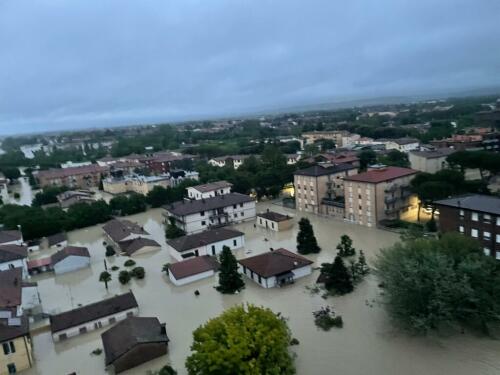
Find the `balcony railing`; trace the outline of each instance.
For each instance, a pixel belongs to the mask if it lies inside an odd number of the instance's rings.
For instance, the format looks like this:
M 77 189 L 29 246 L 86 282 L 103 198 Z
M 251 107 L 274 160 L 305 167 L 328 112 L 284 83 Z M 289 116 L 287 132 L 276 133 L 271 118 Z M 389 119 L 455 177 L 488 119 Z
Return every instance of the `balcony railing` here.
M 334 198 L 330 198 L 326 197 L 322 199 L 322 204 L 330 206 L 333 206 L 341 208 L 345 208 L 345 204 L 344 201 L 337 200 Z

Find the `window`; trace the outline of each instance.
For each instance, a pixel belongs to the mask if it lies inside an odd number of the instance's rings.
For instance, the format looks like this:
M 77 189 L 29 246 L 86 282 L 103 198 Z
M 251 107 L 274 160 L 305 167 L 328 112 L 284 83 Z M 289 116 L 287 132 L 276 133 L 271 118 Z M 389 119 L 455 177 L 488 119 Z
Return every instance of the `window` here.
M 203 226 L 207 225 L 206 224 L 206 221 L 202 221 L 201 224 Z
M 462 208 L 459 212 L 460 218 L 463 218 L 464 216 L 464 211 Z
M 94 327 L 95 329 L 102 328 L 102 324 L 101 321 L 98 321 L 94 323 Z
M 483 214 L 483 221 L 486 223 L 490 223 L 491 221 L 491 215 L 487 214 Z
M 87 329 L 85 325 L 84 327 L 80 327 L 79 332 L 81 334 L 86 333 L 87 331 Z
M 496 218 L 496 225 L 499 226 L 500 226 L 500 216 Z
M 271 222 L 271 226 L 274 230 L 274 222 Z
M 233 246 L 237 246 L 237 240 L 233 240 Z
M 471 236 L 475 238 L 479 237 L 478 236 L 478 230 L 476 229 L 471 229 Z
M 59 340 L 62 341 L 66 340 L 67 338 L 67 334 L 65 333 L 59 335 Z
M 477 212 L 472 212 L 471 216 L 471 220 L 474 221 L 478 221 L 479 216 Z
M 111 317 L 110 319 L 109 317 L 109 323 L 112 324 L 116 322 L 116 318 L 115 317 Z
M 9 269 L 14 269 L 15 268 L 14 264 L 9 264 Z
M 487 240 L 490 240 L 491 238 L 491 233 L 489 232 L 484 231 L 483 234 L 483 238 Z
M 200 214 L 201 216 L 205 216 L 205 212 L 203 211 L 201 211 Z
M 4 353 L 6 355 L 10 354 L 11 352 L 10 348 L 9 343 L 6 342 L 2 344 Z
M 17 371 L 16 367 L 14 363 L 11 363 L 7 365 L 8 373 L 9 374 L 15 374 Z
M 463 234 L 464 232 L 464 226 L 459 226 L 459 232 Z
M 358 199 L 360 199 L 361 201 L 362 197 L 361 194 L 358 194 Z
M 496 251 L 496 259 L 499 260 L 500 260 L 500 251 Z
M 233 214 L 234 218 L 237 218 L 237 213 L 235 213 Z
M 240 207 L 242 208 L 243 207 L 243 203 L 240 203 Z
M 486 256 L 490 256 L 491 254 L 490 249 L 486 247 L 484 248 L 483 249 L 484 253 Z
M 496 243 L 500 243 L 500 234 L 497 234 L 496 237 Z
M 244 216 L 244 212 L 242 212 L 240 214 L 242 218 Z
M 262 217 L 260 220 L 260 224 L 263 224 Z
M 237 205 L 235 203 L 233 206 L 233 209 L 236 209 L 237 207 Z
M 258 275 L 258 282 L 261 283 L 262 281 L 261 277 L 262 276 Z
M 128 317 L 132 317 L 134 315 L 132 311 L 128 311 L 130 312 L 127 312 L 126 316 Z

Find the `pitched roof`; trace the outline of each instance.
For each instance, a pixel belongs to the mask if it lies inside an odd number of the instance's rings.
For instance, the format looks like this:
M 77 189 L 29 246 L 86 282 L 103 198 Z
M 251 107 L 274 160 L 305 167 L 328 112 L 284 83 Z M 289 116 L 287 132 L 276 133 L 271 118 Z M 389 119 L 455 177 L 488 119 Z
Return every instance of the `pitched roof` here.
M 19 245 L 0 245 L 0 263 L 8 262 L 21 259 L 27 258 L 28 254 L 28 252 L 27 247 Z
M 211 270 L 216 270 L 219 268 L 219 264 L 215 258 L 208 255 L 196 257 L 179 262 L 175 263 L 169 265 L 169 271 L 177 280 Z
M 149 235 L 141 226 L 136 223 L 132 222 L 128 220 L 121 220 L 113 219 L 104 224 L 103 229 L 113 241 L 118 242 L 122 240 L 132 234 L 145 235 Z
M 65 233 L 61 232 L 47 237 L 49 247 L 65 241 L 67 240 L 67 237 Z
M 197 200 L 192 200 L 188 201 L 184 200 L 175 202 L 171 204 L 162 207 L 174 215 L 182 216 L 197 213 L 203 211 L 207 211 L 242 203 L 254 201 L 250 196 L 238 193 L 228 193 L 230 194 L 221 195 L 209 198 Z
M 124 294 L 113 297 L 87 305 L 55 315 L 50 316 L 51 330 L 54 333 L 69 328 L 104 317 L 108 316 L 127 310 L 139 307 L 132 291 Z
M 22 235 L 21 231 L 15 230 L 2 230 L 4 231 L 0 231 L 0 244 L 10 242 L 22 240 Z
M 441 148 L 439 149 L 427 151 L 411 151 L 410 154 L 411 154 L 429 159 L 435 158 L 446 157 L 456 152 L 456 150 L 455 149 L 447 148 Z
M 350 176 L 347 176 L 343 179 L 346 181 L 351 181 L 371 183 L 379 183 L 388 181 L 418 173 L 418 171 L 412 169 L 406 168 L 389 166 L 387 167 L 376 169 L 362 173 Z
M 22 304 L 22 268 L 15 268 L 0 272 L 0 308 L 14 308 Z
M 222 180 L 205 184 L 202 184 L 190 187 L 191 188 L 195 189 L 202 193 L 225 188 L 234 186 L 230 183 L 228 181 Z
M 18 337 L 25 336 L 29 334 L 29 327 L 28 318 L 23 315 L 19 319 L 15 324 L 12 320 L 6 319 L 0 319 L 0 342 L 3 342 L 14 339 Z
M 259 275 L 266 278 L 278 275 L 283 273 L 292 271 L 295 269 L 309 265 L 313 263 L 311 260 L 282 248 L 276 250 L 240 260 L 237 262 Z
M 86 247 L 68 246 L 57 252 L 51 256 L 51 264 L 55 264 L 61 261 L 70 256 L 90 257 L 90 253 Z
M 103 173 L 109 169 L 106 167 L 102 167 L 96 164 L 92 164 L 90 165 L 75 167 L 57 169 L 53 169 L 38 171 L 36 175 L 39 179 L 40 177 L 50 179 L 59 178 L 63 178 L 71 176 L 78 175 L 94 173 Z
M 403 145 L 415 143 L 419 143 L 419 140 L 414 138 L 400 138 L 396 139 L 389 139 L 388 142 L 393 142 L 399 145 Z
M 217 228 L 194 234 L 190 235 L 186 235 L 178 238 L 172 239 L 167 241 L 167 244 L 179 252 L 183 252 L 195 248 L 208 245 L 212 243 L 225 240 L 244 235 L 244 233 L 233 229 L 225 228 Z
M 316 177 L 333 174 L 343 172 L 349 170 L 355 169 L 357 168 L 350 164 L 335 164 L 337 165 L 329 166 L 315 165 L 304 169 L 298 170 L 293 175 L 309 176 Z
M 164 330 L 164 326 L 159 322 L 158 318 L 148 317 L 128 317 L 105 332 L 101 336 L 106 359 L 106 365 L 110 365 L 118 359 L 136 346 L 141 344 L 162 343 L 168 344 L 169 338 Z
M 52 260 L 50 256 L 48 257 L 47 257 L 31 260 L 27 262 L 28 271 L 29 270 L 33 270 L 31 269 L 41 267 L 45 266 L 48 266 L 52 264 Z
M 123 252 L 126 252 L 129 256 L 136 252 L 137 251 L 147 246 L 157 247 L 161 247 L 161 245 L 156 241 L 152 239 L 141 237 L 140 238 L 130 239 L 132 240 L 120 241 L 118 244 L 120 248 Z
M 468 194 L 466 195 L 456 196 L 451 198 L 435 201 L 434 203 L 438 205 L 460 208 L 471 210 L 479 211 L 492 214 L 500 215 L 500 198 L 493 196 L 482 195 L 476 194 Z
M 291 219 L 291 217 L 287 215 L 284 215 L 280 213 L 272 211 L 265 211 L 267 212 L 259 213 L 257 216 L 264 218 L 271 221 L 278 222 L 285 221 Z

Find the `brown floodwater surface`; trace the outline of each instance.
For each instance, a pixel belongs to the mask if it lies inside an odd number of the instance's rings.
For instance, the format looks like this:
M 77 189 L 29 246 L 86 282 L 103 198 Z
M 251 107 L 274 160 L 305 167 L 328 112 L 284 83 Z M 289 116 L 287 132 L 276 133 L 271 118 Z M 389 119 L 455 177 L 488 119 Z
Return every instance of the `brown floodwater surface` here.
M 100 272 L 104 270 L 104 237 L 100 226 L 69 232 L 69 244 L 88 246 L 91 253 L 91 268 L 59 276 L 45 274 L 34 277 L 34 281 L 38 281 L 40 295 L 46 312 L 53 313 L 62 311 L 132 289 L 139 303 L 141 316 L 154 316 L 165 322 L 170 339 L 169 354 L 124 373 L 129 374 L 145 374 L 150 370 L 159 370 L 168 360 L 181 374 L 187 374 L 183 363 L 190 352 L 193 329 L 235 304 L 248 302 L 267 307 L 288 317 L 292 333 L 301 343 L 291 349 L 296 353 L 297 374 L 384 375 L 443 375 L 500 374 L 500 341 L 469 334 L 459 334 L 448 337 L 413 337 L 394 328 L 382 306 L 377 302 L 379 291 L 375 277 L 369 276 L 353 293 L 346 296 L 324 299 L 318 294 L 312 294 L 305 287 L 314 285 L 319 271 L 284 288 L 266 290 L 246 279 L 246 289 L 237 295 L 222 295 L 213 288 L 217 281 L 216 277 L 179 287 L 173 286 L 161 272 L 162 265 L 170 261 L 165 242 L 160 208 L 129 217 L 142 225 L 163 245 L 161 251 L 134 257 L 135 262 L 146 269 L 146 278 L 123 286 L 117 281 L 118 271 L 111 272 L 113 279 L 109 285 L 109 293 L 98 280 Z M 104 374 L 104 355 L 91 355 L 92 350 L 103 347 L 99 335 L 107 329 L 103 328 L 57 344 L 53 343 L 49 332 L 33 335 L 35 366 L 25 374 L 62 375 L 75 371 L 79 374 Z M 345 233 L 352 237 L 355 248 L 364 250 L 369 261 L 380 249 L 396 242 L 399 238 L 393 233 L 354 225 L 334 220 L 307 215 L 311 220 L 322 251 L 319 255 L 311 257 L 317 266 L 326 261 L 332 261 L 341 235 Z M 252 221 L 235 226 L 246 234 L 246 247 L 236 252 L 239 258 L 282 247 L 295 251 L 298 225 L 288 231 L 277 233 L 254 227 Z M 331 305 L 343 316 L 344 328 L 323 332 L 314 327 L 312 312 L 326 305 Z M 258 203 L 258 212 L 267 208 L 295 215 L 306 215 L 274 205 Z M 108 267 L 116 265 L 123 269 L 123 264 L 127 257 L 108 258 Z M 45 256 L 51 253 L 44 249 L 37 257 Z M 198 297 L 193 294 L 195 290 L 201 291 Z

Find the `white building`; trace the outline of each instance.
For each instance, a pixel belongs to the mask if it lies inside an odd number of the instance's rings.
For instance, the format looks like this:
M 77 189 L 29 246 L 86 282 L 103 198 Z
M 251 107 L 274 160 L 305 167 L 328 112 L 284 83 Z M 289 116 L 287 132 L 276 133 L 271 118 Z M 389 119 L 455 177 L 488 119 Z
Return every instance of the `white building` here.
M 166 211 L 165 215 L 167 219 L 172 218 L 177 226 L 187 234 L 197 233 L 215 227 L 219 227 L 233 223 L 237 223 L 254 219 L 256 214 L 255 201 L 249 196 L 237 193 L 232 193 L 221 195 L 206 199 L 196 200 L 184 200 L 163 206 Z
M 92 162 L 75 162 L 69 161 L 61 164 L 61 168 L 65 169 L 66 168 L 78 167 L 87 166 L 92 164 Z
M 27 262 L 28 251 L 27 247 L 18 245 L 11 245 L 0 245 L 0 271 L 3 271 L 18 268 L 22 268 L 22 274 L 23 278 L 29 277 L 28 273 Z
M 390 139 L 385 141 L 384 143 L 386 147 L 386 150 L 390 150 L 395 149 L 401 152 L 405 152 L 406 153 L 418 149 L 420 144 L 419 140 L 412 138 L 401 138 L 399 139 Z
M 224 246 L 226 246 L 233 250 L 243 247 L 245 243 L 244 237 L 244 233 L 230 228 L 217 228 L 204 231 L 199 233 L 188 235 L 166 241 L 171 256 L 177 260 L 181 261 L 188 258 L 209 255 L 213 256 L 221 253 Z
M 227 165 L 231 165 L 234 169 L 238 169 L 244 162 L 247 159 L 253 155 L 231 155 L 229 156 L 217 157 L 209 160 L 208 163 L 209 164 L 213 166 L 219 167 L 223 167 Z
M 409 154 L 409 161 L 411 165 L 411 168 L 419 171 L 433 174 L 439 171 L 448 167 L 447 157 L 457 151 L 449 148 L 443 148 L 445 149 L 440 149 L 425 151 L 411 151 Z
M 61 274 L 74 271 L 91 266 L 90 265 L 90 254 L 87 248 L 85 247 L 68 246 L 63 249 L 59 251 L 51 256 L 51 264 L 55 274 Z
M 174 263 L 169 265 L 168 272 L 169 278 L 174 285 L 179 286 L 194 282 L 206 278 L 213 276 L 217 272 L 219 265 L 215 258 L 207 255 L 197 257 L 185 260 L 181 262 Z
M 114 323 L 125 319 L 130 316 L 137 316 L 139 311 L 137 302 L 132 292 L 130 292 L 120 295 L 68 311 L 50 316 L 50 320 L 52 337 L 55 342 L 63 341 L 67 339 Z
M 306 276 L 312 274 L 312 261 L 304 257 L 282 248 L 251 257 L 239 260 L 240 267 L 240 271 L 249 278 L 264 288 L 281 287 L 288 284 L 294 283 L 295 280 Z
M 219 195 L 229 194 L 231 191 L 232 184 L 226 181 L 222 180 L 223 181 L 218 181 L 210 183 L 193 186 L 187 188 L 188 197 L 195 200 L 202 199 L 210 198 Z

